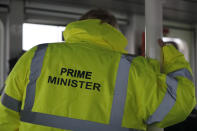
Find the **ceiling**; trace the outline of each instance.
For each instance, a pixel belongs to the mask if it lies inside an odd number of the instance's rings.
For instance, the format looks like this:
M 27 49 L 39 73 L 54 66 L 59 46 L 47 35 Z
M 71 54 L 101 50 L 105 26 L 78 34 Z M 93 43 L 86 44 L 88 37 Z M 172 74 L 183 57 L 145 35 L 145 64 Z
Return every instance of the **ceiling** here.
M 82 7 L 93 8 L 97 7 L 98 8 L 105 8 L 116 11 L 122 12 L 128 14 L 134 14 L 132 13 L 140 14 L 144 15 L 145 7 L 145 0 L 42 0 L 42 2 L 49 2 L 54 4 L 67 5 L 69 4 L 70 5 Z M 169 20 L 184 21 L 182 22 L 193 23 L 197 23 L 197 0 L 162 0 L 164 4 L 163 5 L 164 18 Z M 31 0 L 25 0 L 28 1 L 33 1 Z M 40 0 L 36 0 L 38 1 L 40 1 Z
M 145 9 L 145 0 L 24 0 L 27 4 L 29 1 L 29 3 L 33 2 L 44 3 L 55 5 L 59 5 L 68 7 L 69 6 L 77 7 L 82 8 L 89 8 L 87 9 L 94 8 L 104 8 L 115 11 L 120 12 L 127 15 L 132 14 L 139 14 L 144 15 Z M 197 0 L 161 0 L 163 1 L 163 5 L 164 19 L 168 20 L 181 21 L 185 23 L 197 23 Z M 0 5 L 7 4 L 9 3 L 8 0 L 0 0 Z

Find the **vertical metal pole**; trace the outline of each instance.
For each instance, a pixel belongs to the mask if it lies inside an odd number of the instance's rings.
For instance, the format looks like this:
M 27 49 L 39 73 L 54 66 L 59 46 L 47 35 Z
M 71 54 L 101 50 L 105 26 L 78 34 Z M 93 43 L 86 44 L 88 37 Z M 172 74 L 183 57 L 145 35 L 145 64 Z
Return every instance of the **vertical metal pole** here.
M 22 49 L 22 26 L 24 19 L 24 0 L 10 0 L 10 5 L 9 22 L 9 39 L 10 47 L 9 45 L 10 53 L 10 58 L 16 57 L 17 56 L 21 53 Z
M 0 88 L 2 88 L 4 83 L 4 78 L 5 78 L 4 74 L 6 73 L 4 73 L 5 69 L 4 71 L 5 61 L 5 49 L 4 34 L 4 28 L 3 23 L 0 19 Z
M 196 53 L 197 45 L 197 25 L 195 26 L 195 30 L 194 43 L 194 47 L 193 45 L 194 49 L 193 48 L 194 56 L 194 79 L 195 85 L 196 91 L 195 89 L 196 93 L 195 91 L 196 99 L 197 101 L 197 51 Z M 197 111 L 197 104 L 195 108 Z
M 154 58 L 160 61 L 161 64 L 161 49 L 159 45 L 158 44 L 158 39 L 163 37 L 162 36 L 163 28 L 162 30 L 163 25 L 162 20 L 163 22 L 163 16 L 162 1 L 160 0 L 145 0 L 145 26 L 146 46 L 145 51 L 146 57 Z M 148 126 L 148 127 L 147 131 L 163 131 L 163 129 L 162 128 L 158 128 L 154 126 Z
M 145 23 L 146 41 L 146 47 L 145 52 L 147 57 L 154 58 L 158 60 L 160 60 L 160 54 L 161 50 L 158 44 L 158 39 L 162 37 L 162 29 L 163 25 L 162 20 L 163 17 L 162 2 L 161 0 L 145 0 Z

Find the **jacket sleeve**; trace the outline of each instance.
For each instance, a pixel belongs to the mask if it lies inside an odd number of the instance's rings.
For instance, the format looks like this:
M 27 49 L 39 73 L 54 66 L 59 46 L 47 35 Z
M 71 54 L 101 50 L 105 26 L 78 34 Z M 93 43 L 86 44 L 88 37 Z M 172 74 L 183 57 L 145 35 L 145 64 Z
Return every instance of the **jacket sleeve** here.
M 19 114 L 21 109 L 21 105 L 25 88 L 27 84 L 28 80 L 29 68 L 33 55 L 35 48 L 32 49 L 24 54 L 19 60 L 9 75 L 5 83 L 5 88 L 1 96 L 0 111 L 0 131 L 16 131 L 19 129 L 20 121 L 20 116 Z
M 158 69 L 154 69 L 156 73 L 157 77 L 157 81 L 158 89 L 157 95 L 161 95 L 163 92 L 163 97 L 159 104 L 154 111 L 148 118 L 146 122 L 148 123 L 146 124 L 156 124 L 156 126 L 161 127 L 163 128 L 180 122 L 186 119 L 186 118 L 190 113 L 196 104 L 195 93 L 195 88 L 192 79 L 192 71 L 189 64 L 185 59 L 184 55 L 175 49 L 174 46 L 170 45 L 171 46 L 164 46 L 162 49 L 163 53 L 162 74 Z M 154 62 L 149 62 L 153 65 Z

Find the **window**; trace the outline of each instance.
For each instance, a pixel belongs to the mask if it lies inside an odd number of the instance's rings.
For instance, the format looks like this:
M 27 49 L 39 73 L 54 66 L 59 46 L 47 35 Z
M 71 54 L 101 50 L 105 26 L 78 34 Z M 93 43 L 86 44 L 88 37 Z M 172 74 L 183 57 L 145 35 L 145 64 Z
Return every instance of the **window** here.
M 36 24 L 24 23 L 23 26 L 23 50 L 28 50 L 33 47 L 39 44 L 46 43 L 58 42 L 62 42 L 62 33 L 65 29 L 65 27 L 61 26 L 45 25 Z
M 187 61 L 189 61 L 189 51 L 188 44 L 186 43 L 187 42 L 179 38 L 165 37 L 163 37 L 163 41 L 166 42 L 170 42 L 168 43 L 172 42 L 175 43 L 178 50 L 182 53 L 183 53 Z

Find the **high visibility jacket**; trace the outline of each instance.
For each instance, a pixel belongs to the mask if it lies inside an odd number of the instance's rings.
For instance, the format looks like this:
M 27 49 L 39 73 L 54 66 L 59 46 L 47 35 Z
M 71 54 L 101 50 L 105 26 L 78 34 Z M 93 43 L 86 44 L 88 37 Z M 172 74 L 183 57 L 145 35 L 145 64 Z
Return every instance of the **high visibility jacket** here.
M 64 33 L 65 42 L 61 43 L 43 44 L 33 48 L 24 54 L 17 63 L 7 79 L 4 93 L 2 96 L 0 107 L 0 131 L 61 131 L 65 130 L 94 131 L 119 131 L 128 130 L 128 128 L 140 130 L 146 130 L 147 125 L 154 124 L 159 127 L 165 127 L 182 121 L 187 117 L 194 107 L 196 103 L 195 98 L 195 89 L 192 80 L 191 69 L 188 62 L 185 59 L 183 55 L 172 46 L 166 46 L 162 48 L 163 52 L 163 65 L 161 70 L 158 61 L 151 59 L 146 59 L 143 57 L 130 55 L 124 50 L 127 43 L 126 38 L 118 31 L 109 25 L 94 19 L 74 22 L 68 25 Z

